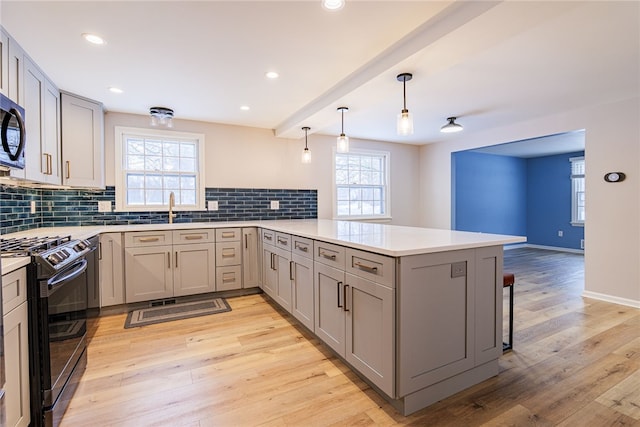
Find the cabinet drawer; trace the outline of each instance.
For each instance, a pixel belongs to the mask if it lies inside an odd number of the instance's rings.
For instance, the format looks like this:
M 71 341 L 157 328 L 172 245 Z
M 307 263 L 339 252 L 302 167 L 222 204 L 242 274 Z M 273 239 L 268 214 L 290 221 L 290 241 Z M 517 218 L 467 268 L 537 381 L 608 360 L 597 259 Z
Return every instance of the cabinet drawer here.
M 17 307 L 22 303 L 26 301 L 26 268 L 21 268 L 12 272 L 2 275 L 2 296 L 3 312 L 5 315 Z
M 205 243 L 215 242 L 215 229 L 198 229 L 196 230 L 174 230 L 172 236 L 173 240 L 173 244 L 182 244 Z
M 241 264 L 241 241 L 231 242 L 216 243 L 216 266 L 224 266 L 237 265 Z
M 313 240 L 297 236 L 291 236 L 292 244 L 292 248 L 291 246 L 292 253 L 295 253 L 307 258 L 313 258 Z
M 276 242 L 276 247 L 287 250 L 291 251 L 291 242 L 292 236 L 288 234 L 278 232 L 276 233 L 276 237 L 275 244 Z
M 314 260 L 334 267 L 343 270 L 345 269 L 345 248 L 341 246 L 319 241 L 314 241 Z
M 346 252 L 347 257 L 346 267 L 346 271 L 355 275 L 395 289 L 395 259 L 391 257 L 348 248 Z
M 269 230 L 263 229 L 262 232 L 262 238 L 263 242 L 268 244 L 275 245 L 276 239 L 276 232 Z
M 220 229 L 216 229 L 216 242 L 235 241 L 241 241 L 241 228 L 222 228 Z
M 141 247 L 165 245 L 172 245 L 172 231 L 151 231 L 149 232 L 129 232 L 125 233 L 125 247 Z
M 217 267 L 216 272 L 216 291 L 220 291 L 238 289 L 242 289 L 242 269 L 240 265 L 235 266 Z

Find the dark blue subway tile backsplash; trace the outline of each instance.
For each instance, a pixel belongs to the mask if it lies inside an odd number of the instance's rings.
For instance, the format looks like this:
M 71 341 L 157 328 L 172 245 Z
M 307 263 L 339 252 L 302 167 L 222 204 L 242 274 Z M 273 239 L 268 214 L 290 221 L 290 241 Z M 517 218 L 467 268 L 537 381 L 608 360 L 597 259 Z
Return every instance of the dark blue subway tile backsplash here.
M 167 212 L 98 212 L 98 201 L 111 201 L 115 207 L 115 187 L 108 187 L 104 190 L 38 189 L 0 185 L 0 235 L 41 227 L 59 226 L 116 225 L 167 223 Z M 317 190 L 262 189 L 206 188 L 205 197 L 207 201 L 212 200 L 218 201 L 218 211 L 178 211 L 174 223 L 279 219 L 298 219 L 317 218 Z M 278 200 L 280 209 L 270 210 L 270 200 Z M 36 213 L 31 213 L 31 201 L 36 204 Z

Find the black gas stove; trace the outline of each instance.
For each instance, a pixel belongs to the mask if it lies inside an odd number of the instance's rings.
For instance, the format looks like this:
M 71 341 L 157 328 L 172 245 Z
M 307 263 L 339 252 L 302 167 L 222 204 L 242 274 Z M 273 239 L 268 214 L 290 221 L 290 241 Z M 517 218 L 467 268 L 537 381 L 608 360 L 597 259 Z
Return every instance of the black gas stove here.
M 81 258 L 90 250 L 90 246 L 89 242 L 85 240 L 73 239 L 69 236 L 46 236 L 42 237 L 31 237 L 0 239 L 0 257 L 15 257 L 28 256 L 32 257 L 32 261 L 37 265 L 37 278 L 49 277 Z

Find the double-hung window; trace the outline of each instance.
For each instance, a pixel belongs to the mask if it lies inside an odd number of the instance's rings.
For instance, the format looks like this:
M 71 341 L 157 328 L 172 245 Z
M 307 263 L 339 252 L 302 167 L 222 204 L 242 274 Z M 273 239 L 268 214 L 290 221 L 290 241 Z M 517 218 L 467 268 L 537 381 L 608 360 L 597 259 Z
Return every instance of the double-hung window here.
M 574 157 L 569 159 L 571 164 L 571 181 L 572 203 L 572 212 L 571 225 L 583 226 L 585 221 L 585 164 L 584 157 Z
M 116 211 L 153 211 L 168 209 L 170 194 L 175 193 L 175 210 L 204 210 L 204 135 L 169 131 L 116 127 L 115 131 L 116 161 Z
M 334 217 L 340 219 L 370 219 L 390 218 L 389 195 L 389 160 L 390 154 L 386 152 L 353 150 L 348 153 L 335 153 L 334 164 Z

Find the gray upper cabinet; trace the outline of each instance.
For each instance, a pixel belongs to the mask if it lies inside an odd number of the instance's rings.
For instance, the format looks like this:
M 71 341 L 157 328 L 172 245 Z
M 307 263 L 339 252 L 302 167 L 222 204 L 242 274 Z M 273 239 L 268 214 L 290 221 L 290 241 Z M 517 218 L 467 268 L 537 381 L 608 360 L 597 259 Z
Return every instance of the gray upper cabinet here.
M 83 98 L 62 91 L 61 95 L 62 163 L 62 183 L 66 185 L 89 188 L 104 188 L 104 171 L 103 108 L 101 103 Z
M 0 93 L 4 94 L 4 95 L 9 97 L 9 66 L 8 68 L 9 60 L 9 36 L 4 30 L 0 30 Z

